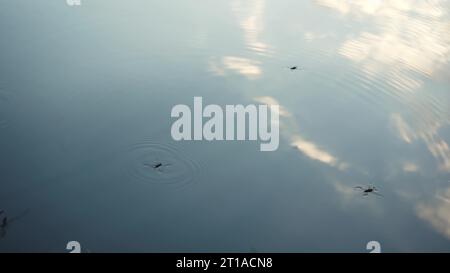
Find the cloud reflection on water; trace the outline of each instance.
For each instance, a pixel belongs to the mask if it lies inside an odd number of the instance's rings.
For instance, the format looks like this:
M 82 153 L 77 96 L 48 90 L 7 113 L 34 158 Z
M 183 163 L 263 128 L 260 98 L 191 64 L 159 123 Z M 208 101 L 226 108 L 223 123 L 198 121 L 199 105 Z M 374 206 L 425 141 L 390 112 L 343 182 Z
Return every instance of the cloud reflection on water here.
M 262 72 L 259 66 L 259 62 L 255 61 L 245 58 L 230 56 L 225 56 L 219 61 L 215 58 L 211 58 L 209 65 L 209 70 L 216 75 L 221 76 L 227 76 L 227 71 L 231 71 L 235 73 L 239 74 L 249 79 L 256 79 L 260 76 Z
M 265 0 L 235 0 L 231 2 L 231 10 L 235 16 L 239 27 L 242 30 L 244 43 L 245 47 L 252 53 L 263 56 L 270 56 L 273 52 L 272 46 L 262 41 L 260 36 L 261 36 L 264 30 L 264 23 Z M 232 55 L 228 55 L 220 57 L 211 57 L 209 61 L 209 71 L 219 76 L 227 76 L 227 71 L 231 71 L 252 80 L 258 79 L 262 74 L 261 62 L 252 58 Z
M 397 100 L 399 112 L 390 113 L 390 121 L 400 139 L 405 143 L 409 145 L 419 140 L 423 142 L 429 152 L 437 160 L 437 168 L 433 171 L 450 172 L 450 149 L 446 139 L 441 135 L 442 129 L 448 127 L 450 120 L 449 108 L 445 93 L 442 97 L 436 91 L 423 88 L 429 78 L 438 82 L 443 82 L 440 76 L 444 70 L 448 69 L 450 58 L 450 21 L 448 11 L 449 1 L 443 0 L 430 1 L 404 0 L 378 1 L 380 0 L 364 1 L 350 0 L 344 1 L 322 0 L 315 0 L 317 4 L 336 10 L 344 19 L 357 20 L 370 24 L 375 27 L 370 30 L 365 30 L 350 36 L 339 46 L 338 53 L 354 63 L 360 70 L 372 86 L 376 86 L 381 82 L 386 82 L 382 89 L 389 98 Z M 436 195 L 429 201 L 420 201 L 417 206 L 417 214 L 419 218 L 428 222 L 441 233 L 450 239 L 450 188 L 443 189 L 444 195 Z M 406 161 L 403 165 L 403 171 L 409 173 L 418 171 L 418 165 Z
M 280 111 L 279 116 L 283 118 L 280 122 L 280 133 L 287 138 L 290 144 L 294 147 L 301 153 L 311 159 L 322 163 L 332 167 L 335 167 L 340 170 L 344 170 L 348 168 L 349 164 L 341 160 L 317 144 L 313 142 L 308 140 L 303 136 L 302 136 L 298 127 L 298 123 L 293 115 L 279 102 L 275 98 L 268 96 L 263 97 L 255 97 L 254 100 L 260 103 L 271 105 L 280 105 Z
M 443 234 L 450 239 L 450 188 L 447 188 L 443 194 L 436 194 L 434 201 L 420 202 L 416 208 L 418 216 L 422 219 L 429 222 L 434 228 Z
M 265 0 L 233 0 L 231 3 L 232 9 L 244 34 L 244 40 L 247 48 L 253 52 L 262 55 L 269 55 L 272 51 L 272 47 L 266 43 L 262 41 L 260 37 L 264 30 L 264 22 Z
M 402 116 L 397 113 L 391 115 L 391 120 L 397 132 L 399 137 L 406 143 L 410 144 L 416 140 L 421 140 L 425 143 L 428 150 L 431 154 L 437 160 L 438 164 L 438 170 L 450 172 L 450 150 L 446 140 L 442 138 L 439 134 L 439 130 L 442 126 L 440 123 L 430 124 L 423 128 L 419 128 L 417 127 L 413 129 L 403 118 Z

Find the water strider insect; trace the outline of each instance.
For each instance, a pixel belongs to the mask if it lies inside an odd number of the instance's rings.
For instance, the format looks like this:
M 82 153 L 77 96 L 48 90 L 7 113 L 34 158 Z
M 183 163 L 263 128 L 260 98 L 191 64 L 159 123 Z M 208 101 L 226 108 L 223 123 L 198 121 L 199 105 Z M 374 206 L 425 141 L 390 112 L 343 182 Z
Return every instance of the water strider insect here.
M 378 190 L 375 186 L 369 185 L 365 188 L 361 186 L 355 186 L 354 189 L 362 191 L 363 195 L 364 196 L 368 196 L 369 194 L 373 194 L 379 196 L 384 196 L 379 193 L 378 194 Z
M 162 171 L 163 167 L 171 166 L 171 164 L 164 164 L 160 162 L 158 162 L 154 164 L 144 163 L 145 166 L 150 167 L 156 170 L 161 171 Z
M 291 70 L 291 71 L 296 70 L 302 70 L 304 69 L 297 66 L 292 66 L 287 68 Z

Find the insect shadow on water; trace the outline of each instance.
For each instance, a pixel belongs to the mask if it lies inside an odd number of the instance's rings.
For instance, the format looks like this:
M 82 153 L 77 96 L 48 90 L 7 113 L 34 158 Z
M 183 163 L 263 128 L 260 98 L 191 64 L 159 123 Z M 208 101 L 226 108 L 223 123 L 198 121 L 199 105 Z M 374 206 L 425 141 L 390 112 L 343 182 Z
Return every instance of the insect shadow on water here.
M 12 223 L 13 224 L 19 220 L 24 217 L 29 213 L 29 209 L 28 209 L 18 215 L 8 218 L 4 210 L 1 210 L 0 212 L 0 216 L 4 215 L 3 216 L 0 221 L 0 239 L 4 238 L 6 236 L 7 232 L 7 231 L 10 227 Z
M 143 183 L 150 184 L 169 185 L 177 187 L 183 187 L 198 181 L 201 169 L 200 165 L 175 146 L 165 143 L 159 143 L 151 141 L 145 141 L 134 145 L 129 149 L 130 157 L 128 160 L 128 173 L 136 180 Z
M 367 195 L 372 194 L 378 196 L 383 197 L 383 195 L 379 193 L 378 189 L 374 186 L 373 185 L 369 185 L 365 187 L 361 186 L 355 186 L 354 189 L 360 191 L 361 191 L 363 196 L 369 196 Z

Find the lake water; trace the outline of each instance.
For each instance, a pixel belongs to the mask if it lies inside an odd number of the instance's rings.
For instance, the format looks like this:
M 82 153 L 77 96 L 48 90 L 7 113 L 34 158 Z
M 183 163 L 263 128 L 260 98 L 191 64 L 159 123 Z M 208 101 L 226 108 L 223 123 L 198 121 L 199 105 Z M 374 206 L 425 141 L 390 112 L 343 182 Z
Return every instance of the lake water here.
M 83 251 L 98 252 L 365 252 L 368 241 L 379 241 L 383 252 L 449 252 L 450 245 L 450 1 L 383 1 L 205 0 L 185 1 L 111 0 L 81 1 L 81 6 L 68 6 L 65 1 L 1 0 L 0 8 L 0 210 L 4 209 L 9 221 L 0 240 L 0 252 L 64 252 L 68 241 L 80 241 Z M 202 96 L 205 104 L 280 104 L 280 146 L 276 152 L 261 152 L 257 141 L 173 141 L 170 134 L 172 106 L 179 104 L 192 105 L 194 96 Z M 371 194 L 365 196 L 353 187 L 375 185 L 382 196 Z M 169 162 L 161 172 L 147 166 L 157 161 Z M 290 66 L 299 66 L 300 70 L 289 71 Z

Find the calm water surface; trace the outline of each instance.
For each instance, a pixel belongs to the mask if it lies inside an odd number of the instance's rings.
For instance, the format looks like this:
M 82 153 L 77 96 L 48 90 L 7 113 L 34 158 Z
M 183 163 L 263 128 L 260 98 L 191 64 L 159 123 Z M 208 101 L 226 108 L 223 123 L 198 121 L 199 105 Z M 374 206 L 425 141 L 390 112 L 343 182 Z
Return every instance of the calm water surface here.
M 80 241 L 83 250 L 94 252 L 217 252 L 366 252 L 366 242 L 377 240 L 385 252 L 406 252 L 450 251 L 450 1 L 361 1 L 227 0 L 206 1 L 82 0 L 82 6 L 70 7 L 63 1 L 0 0 L 0 209 L 4 209 L 11 221 L 0 240 L 0 251 L 64 252 L 67 241 Z M 192 105 L 194 96 L 202 96 L 205 104 L 248 104 L 263 103 L 280 105 L 280 148 L 275 152 L 260 152 L 258 142 L 174 142 L 170 135 L 170 109 L 177 104 Z M 375 184 L 383 196 L 362 196 L 353 186 Z M 168 162 L 163 171 L 157 172 L 148 167 L 159 161 Z M 287 67 L 295 65 L 304 69 L 291 72 Z

